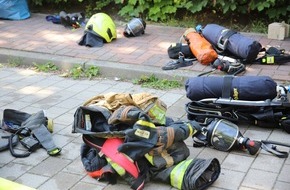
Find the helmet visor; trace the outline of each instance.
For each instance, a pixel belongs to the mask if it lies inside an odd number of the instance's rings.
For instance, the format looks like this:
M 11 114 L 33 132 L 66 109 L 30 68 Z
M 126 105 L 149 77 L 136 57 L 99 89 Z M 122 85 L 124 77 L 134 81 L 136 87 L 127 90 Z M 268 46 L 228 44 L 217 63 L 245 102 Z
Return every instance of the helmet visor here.
M 125 29 L 125 32 L 129 35 L 137 36 L 142 34 L 143 33 L 144 33 L 145 26 L 143 24 L 141 20 L 142 19 L 137 18 L 133 18 L 127 25 Z

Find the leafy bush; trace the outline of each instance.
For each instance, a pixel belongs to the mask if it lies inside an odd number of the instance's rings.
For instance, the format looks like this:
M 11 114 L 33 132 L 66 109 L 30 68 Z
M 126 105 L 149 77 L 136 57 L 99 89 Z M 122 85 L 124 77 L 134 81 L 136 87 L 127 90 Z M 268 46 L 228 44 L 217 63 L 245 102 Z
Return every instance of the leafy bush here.
M 41 5 L 48 3 L 57 4 L 66 4 L 78 3 L 86 7 L 87 16 L 93 15 L 92 13 L 108 8 L 117 7 L 119 15 L 125 18 L 140 17 L 144 19 L 157 22 L 170 20 L 173 17 L 178 17 L 182 14 L 185 15 L 189 13 L 196 14 L 209 10 L 218 14 L 241 15 L 250 15 L 254 19 L 256 14 L 258 14 L 269 21 L 281 21 L 283 20 L 288 23 L 290 22 L 289 13 L 290 15 L 290 6 L 287 0 L 238 0 L 240 1 L 232 0 L 165 0 L 101 0 L 75 0 L 71 1 L 65 0 L 30 0 L 30 4 Z

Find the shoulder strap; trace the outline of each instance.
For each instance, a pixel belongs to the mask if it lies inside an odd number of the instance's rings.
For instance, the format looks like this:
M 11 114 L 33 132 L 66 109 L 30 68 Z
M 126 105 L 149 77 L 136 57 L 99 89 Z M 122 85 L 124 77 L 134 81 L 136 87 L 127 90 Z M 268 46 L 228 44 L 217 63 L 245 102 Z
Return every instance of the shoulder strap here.
M 288 152 L 285 151 L 281 151 L 277 149 L 276 145 L 284 146 L 286 147 L 290 147 L 290 144 L 287 144 L 274 141 L 261 141 L 262 145 L 261 146 L 262 149 L 275 155 L 280 158 L 287 158 L 288 156 Z
M 223 84 L 222 93 L 222 98 L 230 99 L 229 98 L 231 97 L 231 93 L 233 76 L 229 75 L 225 75 L 227 76 L 224 76 Z
M 229 38 L 233 35 L 237 33 L 236 31 L 232 30 L 228 30 L 224 32 L 223 32 L 219 38 L 217 44 L 218 51 L 219 53 L 223 53 L 226 50 Z

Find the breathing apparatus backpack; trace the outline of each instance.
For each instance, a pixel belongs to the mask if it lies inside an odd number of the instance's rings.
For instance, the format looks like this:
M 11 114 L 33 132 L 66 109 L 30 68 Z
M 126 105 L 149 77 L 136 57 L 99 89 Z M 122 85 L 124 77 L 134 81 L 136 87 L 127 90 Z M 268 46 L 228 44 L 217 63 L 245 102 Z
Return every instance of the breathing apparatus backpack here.
M 274 99 L 277 95 L 277 89 L 276 91 L 277 83 L 273 79 L 267 76 L 204 76 L 202 77 L 192 77 L 187 80 L 185 84 L 186 95 L 190 100 L 194 101 L 203 99 L 208 98 L 228 98 L 236 100 L 245 100 L 256 101 L 270 99 Z
M 290 104 L 288 99 L 289 87 L 278 84 L 268 76 L 227 76 L 223 77 L 213 76 L 207 77 L 195 77 L 189 78 L 185 86 L 186 96 L 192 101 L 186 104 L 186 110 L 188 115 L 188 119 L 197 121 L 203 123 L 209 118 L 214 118 L 225 119 L 235 123 L 244 122 L 263 127 L 274 127 L 281 128 L 290 134 Z
M 201 33 L 204 37 L 206 39 L 214 46 L 216 51 L 220 54 L 224 54 L 229 53 L 232 55 L 236 56 L 238 58 L 243 59 L 245 63 L 250 63 L 256 59 L 258 54 L 262 48 L 261 44 L 257 41 L 232 30 L 216 24 L 207 24 L 207 25 L 203 27 L 199 24 L 196 28 L 197 31 Z

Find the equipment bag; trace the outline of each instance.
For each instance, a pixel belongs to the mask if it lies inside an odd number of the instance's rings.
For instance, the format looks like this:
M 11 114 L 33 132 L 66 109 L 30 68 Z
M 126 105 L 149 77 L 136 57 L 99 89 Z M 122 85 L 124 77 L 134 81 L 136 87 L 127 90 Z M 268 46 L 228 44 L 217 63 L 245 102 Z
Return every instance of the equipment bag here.
M 169 58 L 174 59 L 178 59 L 180 56 L 180 51 L 184 56 L 184 58 L 195 58 L 190 49 L 188 44 L 182 43 L 174 43 L 176 44 L 172 44 L 168 47 L 167 51 Z
M 185 85 L 186 95 L 190 100 L 194 101 L 203 99 L 208 98 L 231 98 L 235 100 L 249 100 L 253 101 L 271 99 L 275 98 L 278 95 L 276 90 L 277 84 L 274 80 L 267 76 L 226 76 L 222 77 L 216 76 L 209 76 L 207 77 L 194 77 L 187 79 Z
M 30 12 L 28 7 L 27 0 L 0 0 L 0 18 L 14 20 L 22 20 L 26 19 L 30 17 Z
M 193 54 L 201 64 L 206 65 L 207 65 L 211 63 L 215 60 L 216 60 L 218 56 L 217 52 L 213 49 L 212 45 L 200 34 L 194 30 L 190 30 L 192 31 L 186 31 L 184 35 L 184 37 L 187 42 L 189 46 L 191 51 Z
M 249 63 L 255 60 L 262 47 L 260 43 L 259 42 L 255 40 L 245 36 L 237 32 L 216 24 L 208 24 L 203 28 L 200 27 L 202 26 L 197 26 L 197 31 L 201 32 L 205 39 L 207 39 L 211 44 L 215 46 L 216 50 L 220 53 L 224 53 L 228 52 L 236 57 L 244 59 L 244 61 Z
M 259 54 L 258 58 L 253 62 L 256 63 L 264 64 L 268 65 L 279 64 L 290 62 L 290 54 L 285 52 L 285 49 L 279 49 L 275 47 L 270 47 L 268 48 L 263 48 Z M 260 55 L 261 53 L 261 57 Z
M 202 190 L 207 188 L 217 180 L 220 174 L 221 169 L 219 161 L 215 158 L 211 158 L 205 159 L 195 158 L 197 159 L 188 159 L 181 162 L 177 164 L 157 172 L 152 172 L 152 179 L 158 182 L 163 182 L 170 183 L 174 187 L 178 189 L 187 190 Z

